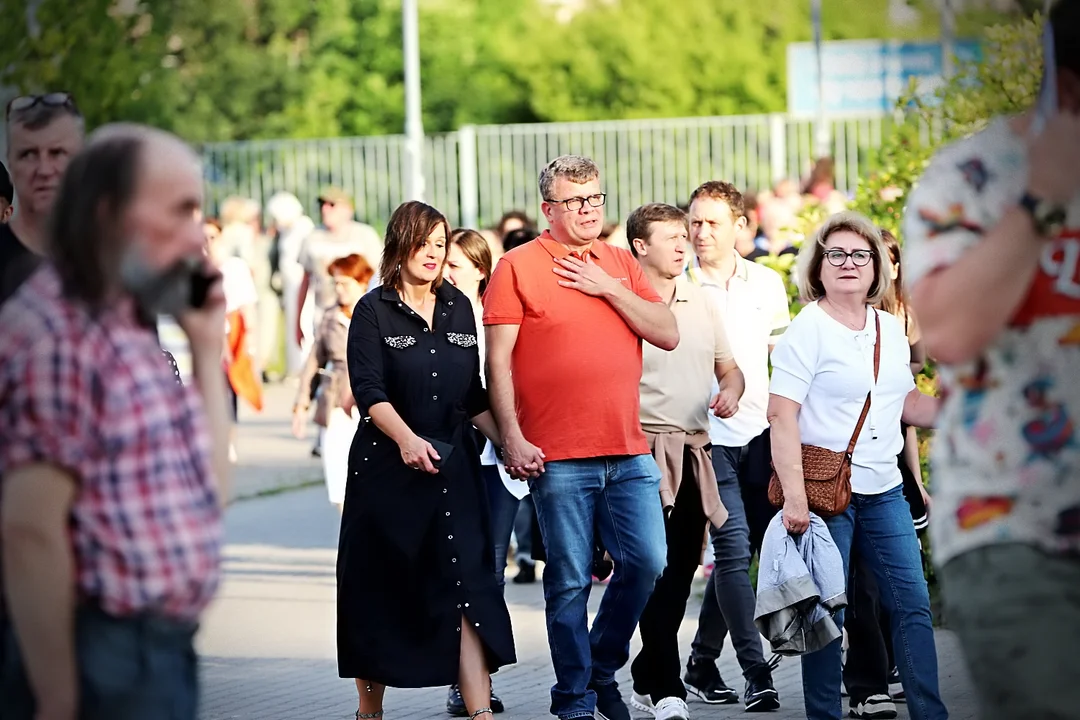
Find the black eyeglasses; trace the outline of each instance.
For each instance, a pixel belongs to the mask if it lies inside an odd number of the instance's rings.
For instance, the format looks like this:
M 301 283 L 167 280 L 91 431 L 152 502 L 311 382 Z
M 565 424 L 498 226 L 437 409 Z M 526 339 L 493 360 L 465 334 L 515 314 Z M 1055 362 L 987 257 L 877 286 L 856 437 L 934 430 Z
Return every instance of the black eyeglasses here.
M 10 119 L 11 113 L 25 111 L 42 104 L 47 107 L 64 107 L 78 116 L 79 112 L 72 95 L 65 92 L 55 92 L 45 94 L 20 96 L 9 101 L 6 110 L 6 118 Z
M 830 250 L 825 252 L 825 256 L 829 263 L 836 267 L 842 267 L 850 256 L 854 265 L 858 267 L 862 267 L 867 265 L 873 257 L 873 252 L 869 250 L 857 250 L 849 253 L 842 250 Z
M 585 197 L 574 197 L 563 200 L 554 200 L 548 199 L 547 202 L 554 204 L 562 204 L 568 212 L 575 212 L 579 210 L 584 206 L 586 202 L 593 207 L 600 207 L 604 205 L 606 201 L 606 193 L 599 193 Z

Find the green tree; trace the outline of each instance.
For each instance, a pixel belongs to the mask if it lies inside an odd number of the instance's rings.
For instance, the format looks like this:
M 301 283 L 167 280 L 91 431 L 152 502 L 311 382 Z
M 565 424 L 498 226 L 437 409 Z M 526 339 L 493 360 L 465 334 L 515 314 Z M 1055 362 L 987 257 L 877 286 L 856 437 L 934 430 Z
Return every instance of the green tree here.
M 992 118 L 1022 111 L 1032 106 L 1037 96 L 1042 70 L 1041 32 L 1042 20 L 1037 16 L 987 28 L 984 39 L 982 61 L 961 66 L 957 75 L 926 101 L 915 100 L 909 93 L 897 106 L 898 121 L 878 152 L 875 170 L 859 184 L 853 208 L 867 215 L 901 239 L 901 219 L 908 194 L 936 151 L 941 147 L 980 129 Z
M 80 4 L 79 12 L 72 12 L 68 3 L 49 0 L 39 3 L 34 15 L 38 32 L 29 34 L 27 20 L 30 3 L 26 0 L 6 0 L 3 6 L 4 23 L 0 23 L 0 87 L 9 86 L 26 93 L 61 89 L 72 92 L 91 126 L 115 119 L 130 119 L 161 124 L 168 122 L 164 112 L 168 107 L 168 85 L 165 78 L 169 71 L 161 63 L 172 11 L 172 3 L 162 0 L 148 0 L 126 10 L 113 0 L 86 0 Z
M 811 40 L 810 0 L 760 0 L 755 3 L 708 3 L 673 0 L 620 0 L 616 2 L 597 1 L 564 25 L 545 20 L 551 31 L 550 42 L 531 43 L 523 48 L 528 96 L 539 120 L 581 120 L 716 115 L 783 111 L 786 106 L 786 56 L 788 43 Z M 824 0 L 823 29 L 826 39 L 882 37 L 912 38 L 937 35 L 935 15 L 921 12 L 919 22 L 902 28 L 890 25 L 887 0 Z

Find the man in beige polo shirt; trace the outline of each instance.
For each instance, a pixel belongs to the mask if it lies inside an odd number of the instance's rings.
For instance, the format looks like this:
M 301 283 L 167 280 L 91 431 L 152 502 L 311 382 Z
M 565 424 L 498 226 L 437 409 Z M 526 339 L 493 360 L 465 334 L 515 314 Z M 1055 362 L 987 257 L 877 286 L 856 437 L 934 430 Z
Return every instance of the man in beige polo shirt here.
M 657 720 L 689 720 L 686 690 L 680 678 L 681 663 L 677 636 L 702 551 L 707 521 L 719 527 L 728 515 L 720 500 L 710 454 L 709 411 L 727 419 L 737 412 L 745 381 L 734 359 L 717 305 L 682 273 L 688 234 L 687 216 L 675 206 L 651 203 L 635 210 L 627 220 L 626 231 L 630 247 L 650 282 L 675 315 L 682 341 L 674 351 L 664 351 L 644 342 L 640 392 L 640 421 L 662 475 L 660 499 L 664 506 L 667 542 L 667 565 L 638 623 L 643 647 L 631 667 L 634 684 L 633 704 L 637 709 L 654 714 Z M 711 395 L 713 378 L 719 382 L 719 393 Z

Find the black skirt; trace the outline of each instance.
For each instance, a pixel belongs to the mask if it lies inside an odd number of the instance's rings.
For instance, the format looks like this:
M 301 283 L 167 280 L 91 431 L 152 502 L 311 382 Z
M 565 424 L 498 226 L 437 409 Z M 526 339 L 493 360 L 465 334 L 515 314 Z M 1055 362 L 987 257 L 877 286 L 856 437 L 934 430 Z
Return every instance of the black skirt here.
M 490 672 L 516 661 L 510 617 L 494 570 L 494 552 L 485 487 L 481 478 L 478 447 L 464 425 L 447 437 L 435 438 L 455 445 L 436 476 L 405 467 L 397 446 L 369 422 L 360 427 L 351 449 L 338 555 L 338 661 L 340 678 L 356 678 L 400 688 L 443 686 L 457 682 L 463 621 L 469 623 L 481 638 Z

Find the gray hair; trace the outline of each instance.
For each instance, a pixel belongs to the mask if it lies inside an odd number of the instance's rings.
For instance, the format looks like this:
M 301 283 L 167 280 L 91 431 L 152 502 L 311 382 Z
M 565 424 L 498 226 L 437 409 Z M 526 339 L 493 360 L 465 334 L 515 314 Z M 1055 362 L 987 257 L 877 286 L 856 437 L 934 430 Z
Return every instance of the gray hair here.
M 872 252 L 872 265 L 874 269 L 874 278 L 868 291 L 866 302 L 876 307 L 888 293 L 892 285 L 891 272 L 891 260 L 888 248 L 877 226 L 868 218 L 856 212 L 846 211 L 831 216 L 822 224 L 812 237 L 807 239 L 800 250 L 796 265 L 796 282 L 802 299 L 806 302 L 813 302 L 825 296 L 825 290 L 821 280 L 821 270 L 829 237 L 838 232 L 852 232 L 864 238 L 868 243 Z
M 81 137 L 85 132 L 85 121 L 81 113 L 76 108 L 65 105 L 47 105 L 43 103 L 39 103 L 29 108 L 21 110 L 13 110 L 5 123 L 5 137 L 10 151 L 11 129 L 17 125 L 32 131 L 44 129 L 62 117 L 71 117 L 74 122 Z
M 594 161 L 586 157 L 574 155 L 563 155 L 554 159 L 544 168 L 539 177 L 539 187 L 542 200 L 551 201 L 554 184 L 557 178 L 564 178 L 575 183 L 582 184 L 599 178 L 600 172 L 598 167 Z

